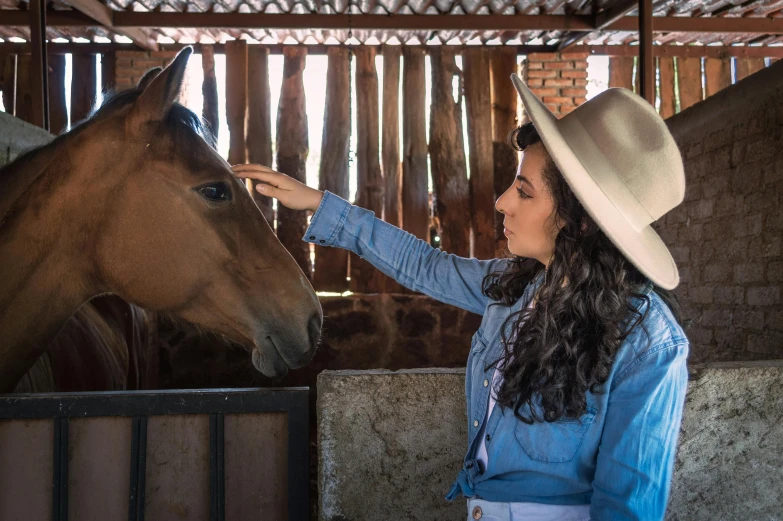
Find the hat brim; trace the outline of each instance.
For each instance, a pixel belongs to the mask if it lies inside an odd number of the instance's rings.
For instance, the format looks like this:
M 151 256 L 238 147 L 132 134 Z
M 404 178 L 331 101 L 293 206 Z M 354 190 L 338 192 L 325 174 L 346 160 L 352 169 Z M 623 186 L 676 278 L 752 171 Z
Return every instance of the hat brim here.
M 595 182 L 589 172 L 589 168 L 584 165 L 574 153 L 558 126 L 558 119 L 537 96 L 535 96 L 516 74 L 512 74 L 511 78 L 529 116 L 550 155 L 577 198 L 602 230 L 624 256 L 655 284 L 665 289 L 674 289 L 680 282 L 677 266 L 666 245 L 650 225 L 640 231 L 636 231 Z

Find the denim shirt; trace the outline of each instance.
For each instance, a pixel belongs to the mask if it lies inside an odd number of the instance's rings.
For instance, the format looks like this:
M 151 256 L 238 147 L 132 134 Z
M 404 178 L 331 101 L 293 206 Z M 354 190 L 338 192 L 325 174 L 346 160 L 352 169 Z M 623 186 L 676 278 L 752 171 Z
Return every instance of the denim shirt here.
M 502 355 L 501 328 L 507 316 L 527 305 L 544 278 L 540 275 L 527 286 L 522 297 L 511 307 L 488 299 L 481 290 L 485 275 L 505 268 L 508 259 L 479 260 L 451 255 L 376 217 L 372 212 L 354 205 L 326 191 L 303 239 L 316 244 L 343 248 L 354 252 L 408 288 L 483 316 L 480 327 L 473 337 L 467 362 L 465 386 L 468 426 L 468 446 L 461 469 L 445 499 L 452 501 L 459 495 L 499 502 L 528 502 L 563 505 L 590 504 L 591 520 L 657 520 L 664 519 L 688 380 L 686 363 L 689 341 L 669 309 L 648 283 L 644 290 L 650 304 L 638 298 L 633 303 L 645 317 L 618 349 L 602 394 L 587 393 L 587 411 L 579 420 L 568 418 L 529 425 L 516 418 L 511 410 L 496 406 L 487 421 L 485 440 L 488 458 L 486 473 L 477 462 L 478 435 L 487 413 L 493 367 L 486 371 L 484 367 Z M 519 413 L 530 418 L 530 407 L 524 406 Z M 534 404 L 542 418 L 540 397 Z

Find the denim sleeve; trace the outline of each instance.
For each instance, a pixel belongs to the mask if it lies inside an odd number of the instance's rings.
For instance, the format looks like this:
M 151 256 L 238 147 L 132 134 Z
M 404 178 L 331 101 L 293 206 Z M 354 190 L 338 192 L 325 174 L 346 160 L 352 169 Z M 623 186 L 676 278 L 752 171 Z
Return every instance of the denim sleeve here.
M 319 245 L 338 247 L 352 251 L 407 288 L 423 293 L 445 303 L 453 305 L 477 314 L 483 314 L 489 299 L 481 293 L 482 283 L 486 274 L 506 268 L 507 259 L 480 260 L 473 258 L 463 258 L 432 247 L 428 243 L 401 229 L 376 218 L 373 212 L 351 204 L 333 193 L 325 191 L 323 199 L 312 218 L 303 240 Z
M 610 393 L 602 439 L 599 445 L 589 519 L 595 521 L 635 520 L 652 521 L 664 520 L 688 381 L 686 361 L 688 350 L 687 342 L 670 343 L 647 350 L 619 373 Z

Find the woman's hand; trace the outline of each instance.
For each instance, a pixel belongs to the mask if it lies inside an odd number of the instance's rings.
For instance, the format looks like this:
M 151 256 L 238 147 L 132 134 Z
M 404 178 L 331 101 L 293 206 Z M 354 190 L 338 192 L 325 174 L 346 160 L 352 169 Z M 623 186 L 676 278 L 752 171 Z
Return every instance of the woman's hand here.
M 266 196 L 273 197 L 286 207 L 295 210 L 307 210 L 316 211 L 323 197 L 323 192 L 308 186 L 284 174 L 262 165 L 252 164 L 241 164 L 232 166 L 233 173 L 240 178 L 248 178 L 260 181 L 256 188 L 259 193 Z

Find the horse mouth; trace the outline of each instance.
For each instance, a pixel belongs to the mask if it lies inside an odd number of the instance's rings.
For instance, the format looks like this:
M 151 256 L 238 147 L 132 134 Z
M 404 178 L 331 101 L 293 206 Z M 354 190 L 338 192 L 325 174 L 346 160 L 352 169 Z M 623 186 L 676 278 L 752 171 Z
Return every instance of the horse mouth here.
M 265 376 L 272 378 L 279 378 L 285 376 L 288 371 L 288 366 L 271 337 L 265 337 L 265 345 L 256 345 L 252 350 L 251 354 L 253 366 L 261 373 Z

